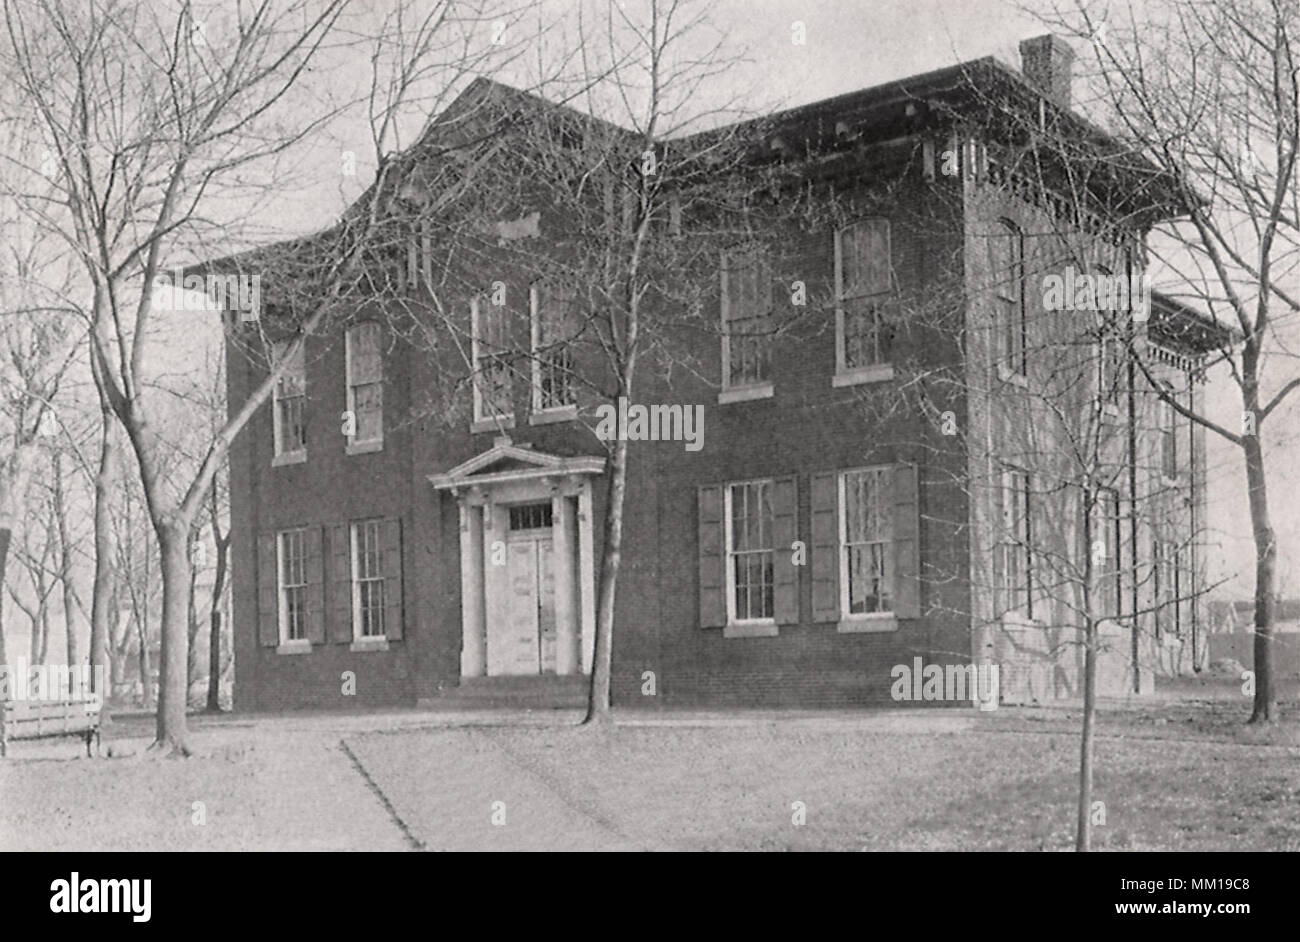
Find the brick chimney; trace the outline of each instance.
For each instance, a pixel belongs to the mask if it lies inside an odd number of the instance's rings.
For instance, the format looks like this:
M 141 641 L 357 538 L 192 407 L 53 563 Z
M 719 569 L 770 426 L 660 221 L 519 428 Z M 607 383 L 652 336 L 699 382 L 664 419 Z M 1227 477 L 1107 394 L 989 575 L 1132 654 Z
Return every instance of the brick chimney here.
M 1072 69 L 1074 58 L 1074 52 L 1065 40 L 1053 34 L 1047 34 L 1022 41 L 1019 45 L 1023 76 L 1046 96 L 1065 109 L 1071 108 Z

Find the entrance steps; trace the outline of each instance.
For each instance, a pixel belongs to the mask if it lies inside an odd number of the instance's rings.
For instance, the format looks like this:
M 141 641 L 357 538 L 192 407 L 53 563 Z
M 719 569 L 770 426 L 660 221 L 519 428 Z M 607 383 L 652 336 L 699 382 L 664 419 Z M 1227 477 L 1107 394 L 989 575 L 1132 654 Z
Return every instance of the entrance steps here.
M 509 709 L 578 709 L 586 705 L 590 680 L 587 675 L 529 675 L 523 676 L 471 677 L 461 679 L 460 686 L 444 689 L 438 697 L 420 699 L 417 705 L 422 708 Z

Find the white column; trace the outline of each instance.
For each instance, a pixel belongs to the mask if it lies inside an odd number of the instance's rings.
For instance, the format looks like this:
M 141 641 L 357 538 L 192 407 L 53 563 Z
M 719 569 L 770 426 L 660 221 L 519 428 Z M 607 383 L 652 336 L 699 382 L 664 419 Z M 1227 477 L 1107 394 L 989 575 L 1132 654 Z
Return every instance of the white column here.
M 491 669 L 494 658 L 492 649 L 494 633 L 499 643 L 501 630 L 508 616 L 509 592 L 505 551 L 508 517 L 505 507 L 489 502 L 483 509 L 483 528 L 482 532 L 484 563 L 483 570 L 484 576 L 483 581 L 485 597 L 484 608 L 486 625 L 487 655 L 485 662 L 488 667 L 487 674 L 493 674 Z M 500 661 L 499 649 L 495 660 Z
M 574 594 L 577 547 L 573 544 L 573 502 L 558 491 L 552 497 L 552 578 L 554 582 L 554 595 L 556 634 L 556 674 L 568 675 L 578 673 L 579 655 L 578 640 L 579 636 Z
M 486 671 L 486 628 L 484 606 L 484 567 L 482 513 L 481 508 L 469 505 L 463 497 L 459 505 L 460 519 L 462 637 L 461 677 L 482 677 Z
M 594 661 L 595 627 L 595 598 L 593 520 L 593 505 L 590 481 L 584 481 L 579 494 L 578 507 L 579 578 L 582 673 L 591 674 Z

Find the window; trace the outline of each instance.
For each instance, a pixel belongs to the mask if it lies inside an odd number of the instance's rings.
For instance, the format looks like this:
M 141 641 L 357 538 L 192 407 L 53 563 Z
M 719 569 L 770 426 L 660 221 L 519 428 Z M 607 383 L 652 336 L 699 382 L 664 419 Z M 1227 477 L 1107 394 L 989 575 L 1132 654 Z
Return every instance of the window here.
M 1030 566 L 1030 492 L 1028 474 L 1019 470 L 1010 469 L 1003 472 L 1001 492 L 1002 530 L 1000 539 L 994 550 L 994 573 L 997 615 L 1016 614 L 1032 619 L 1032 576 Z
M 1098 314 L 1097 320 L 1098 338 L 1095 346 L 1096 364 L 1097 394 L 1099 405 L 1111 412 L 1117 411 L 1117 400 L 1124 380 L 1121 374 L 1123 363 L 1121 340 L 1116 329 L 1119 318 L 1116 312 L 1118 295 L 1111 270 L 1103 266 L 1096 266 L 1096 274 Z
M 1119 619 L 1123 609 L 1123 525 L 1119 492 L 1111 488 L 1099 488 L 1096 500 L 1092 539 L 1093 544 L 1092 555 L 1097 596 L 1094 604 L 1100 618 L 1107 619 Z
M 774 619 L 774 590 L 773 511 L 771 501 L 772 481 L 731 484 L 727 489 L 727 571 L 729 610 L 729 621 L 738 622 Z
M 280 641 L 306 640 L 306 597 L 307 591 L 305 530 L 297 529 L 278 533 L 278 567 L 279 619 Z
M 576 405 L 573 374 L 574 358 L 571 344 L 581 327 L 576 297 L 571 291 L 537 284 L 532 289 L 533 402 L 534 411 L 562 409 Z
M 890 500 L 891 469 L 886 467 L 847 472 L 840 476 L 841 562 L 841 612 L 847 616 L 892 612 L 892 578 Z
M 1162 398 L 1158 402 L 1161 461 L 1162 474 L 1169 479 L 1176 479 L 1179 472 L 1177 440 L 1178 435 L 1176 411 L 1171 403 Z M 1175 395 L 1172 387 L 1165 383 L 1164 388 L 1165 394 L 1171 397 Z
M 359 638 L 385 637 L 385 586 L 381 540 L 382 533 L 381 520 L 370 520 L 352 524 L 351 530 L 353 586 L 353 623 L 355 636 Z
M 997 352 L 1000 367 L 1009 374 L 1027 376 L 1027 325 L 1023 286 L 1024 278 L 1024 236 L 1015 225 L 1003 220 L 1000 229 L 992 236 L 991 274 L 995 289 Z
M 353 416 L 353 432 L 348 445 L 383 443 L 383 379 L 380 325 L 374 321 L 354 325 L 346 334 L 347 409 Z
M 518 531 L 550 528 L 553 524 L 553 508 L 550 502 L 515 505 L 509 507 L 509 527 L 511 531 Z
M 1153 544 L 1153 575 L 1155 603 L 1155 628 L 1157 641 L 1161 640 L 1164 635 L 1171 632 L 1175 635 L 1181 634 L 1180 596 L 1183 588 L 1179 564 L 1179 549 L 1176 543 L 1157 539 Z
M 511 398 L 510 363 L 508 351 L 507 313 L 504 304 L 493 304 L 477 297 L 471 300 L 474 415 L 474 422 L 511 419 L 513 414 Z
M 273 419 L 274 451 L 276 458 L 295 458 L 305 455 L 306 439 L 304 417 L 305 389 L 304 346 L 300 344 L 274 388 Z M 291 341 L 282 341 L 273 347 L 274 363 L 279 364 Z
M 892 293 L 890 227 L 887 219 L 874 218 L 858 221 L 835 232 L 835 250 L 837 311 L 837 373 L 890 362 L 889 329 L 886 320 L 886 306 Z
M 724 388 L 761 385 L 770 381 L 770 359 L 772 306 L 772 275 L 767 253 L 761 247 L 748 247 L 731 250 L 724 254 L 722 267 L 723 381 Z

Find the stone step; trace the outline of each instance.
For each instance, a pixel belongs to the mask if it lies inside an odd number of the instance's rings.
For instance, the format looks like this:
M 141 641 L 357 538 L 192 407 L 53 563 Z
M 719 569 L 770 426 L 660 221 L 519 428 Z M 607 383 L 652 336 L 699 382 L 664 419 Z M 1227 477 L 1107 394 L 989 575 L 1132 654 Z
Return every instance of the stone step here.
M 585 705 L 589 687 L 589 678 L 582 675 L 561 676 L 548 675 L 462 678 L 460 686 L 446 689 L 437 697 L 420 699 L 418 706 L 434 708 L 444 707 L 564 709 L 578 708 Z

